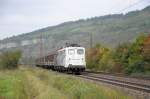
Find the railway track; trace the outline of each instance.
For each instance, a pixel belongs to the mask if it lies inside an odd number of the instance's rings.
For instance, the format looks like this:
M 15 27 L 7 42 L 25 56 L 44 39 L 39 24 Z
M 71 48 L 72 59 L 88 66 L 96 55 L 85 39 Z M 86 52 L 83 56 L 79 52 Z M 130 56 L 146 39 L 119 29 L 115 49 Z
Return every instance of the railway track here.
M 133 76 L 129 75 L 125 74 L 127 75 L 120 73 L 116 73 L 102 72 L 98 71 L 100 72 L 93 71 L 87 70 L 86 69 L 85 73 L 92 73 L 97 74 L 110 75 L 120 77 L 132 78 L 135 79 L 148 80 L 150 81 L 150 76 L 146 75 L 148 76 L 144 75 L 146 76 L 136 76 L 134 75 L 135 76 L 131 75 Z
M 127 88 L 136 90 L 141 91 L 148 93 L 150 93 L 150 80 L 146 79 L 146 80 L 134 78 L 130 78 L 129 76 L 129 78 L 125 76 L 124 77 L 122 76 L 116 76 L 108 74 L 106 75 L 107 74 L 97 73 L 90 72 L 87 72 L 83 73 L 80 75 L 77 76 L 79 77 L 95 81 L 100 82 L 102 82 L 118 86 Z
M 149 95 L 150 93 L 150 79 L 148 78 L 133 77 L 120 75 L 121 74 L 117 75 L 119 74 L 113 74 L 100 72 L 86 71 L 82 73 L 79 75 L 75 75 L 78 77 L 79 77 L 95 81 L 100 82 L 102 82 L 114 85 L 119 86 L 126 88 L 132 89 L 148 93 Z M 67 73 L 70 74 L 72 75 L 72 73 Z

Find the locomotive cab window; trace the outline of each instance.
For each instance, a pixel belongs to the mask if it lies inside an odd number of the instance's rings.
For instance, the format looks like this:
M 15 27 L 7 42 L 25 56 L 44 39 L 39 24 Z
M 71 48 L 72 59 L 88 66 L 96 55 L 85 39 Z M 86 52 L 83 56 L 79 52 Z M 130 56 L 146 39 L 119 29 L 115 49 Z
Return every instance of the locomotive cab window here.
M 69 49 L 68 51 L 69 55 L 71 55 L 75 54 L 75 50 L 73 49 Z
M 78 49 L 77 52 L 77 54 L 82 55 L 84 52 L 84 50 L 82 49 Z

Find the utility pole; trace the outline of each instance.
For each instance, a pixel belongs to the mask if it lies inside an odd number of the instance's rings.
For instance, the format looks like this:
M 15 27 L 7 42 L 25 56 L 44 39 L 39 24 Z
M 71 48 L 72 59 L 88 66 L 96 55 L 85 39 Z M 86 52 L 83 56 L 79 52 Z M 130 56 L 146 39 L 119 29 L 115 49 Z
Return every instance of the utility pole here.
M 93 46 L 93 40 L 92 33 L 89 33 L 90 41 L 90 48 L 94 47 Z
M 40 57 L 43 57 L 43 39 L 42 34 L 41 32 L 40 39 Z
M 39 58 L 40 56 L 43 60 L 41 61 L 44 62 L 43 65 L 45 62 L 45 60 L 44 53 L 45 55 L 44 50 L 44 39 L 42 34 L 41 32 L 40 39 L 40 54 Z
M 0 39 L 0 51 L 2 48 L 2 44 Z

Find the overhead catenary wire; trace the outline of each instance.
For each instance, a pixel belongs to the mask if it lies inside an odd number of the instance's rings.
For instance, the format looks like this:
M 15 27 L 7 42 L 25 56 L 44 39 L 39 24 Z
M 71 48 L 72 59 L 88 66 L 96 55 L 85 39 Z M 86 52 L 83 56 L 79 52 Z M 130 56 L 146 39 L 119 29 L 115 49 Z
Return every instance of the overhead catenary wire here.
M 140 0 L 136 2 L 122 9 L 117 12 L 120 13 L 121 13 L 126 10 L 138 4 L 141 4 L 139 3 L 146 1 L 144 0 Z

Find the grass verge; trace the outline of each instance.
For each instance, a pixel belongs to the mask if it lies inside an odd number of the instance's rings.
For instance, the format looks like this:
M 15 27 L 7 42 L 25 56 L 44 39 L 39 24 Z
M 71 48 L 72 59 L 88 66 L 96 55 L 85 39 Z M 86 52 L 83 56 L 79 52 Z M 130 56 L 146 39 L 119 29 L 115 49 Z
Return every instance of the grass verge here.
M 62 74 L 55 72 L 50 71 L 39 68 L 21 68 L 18 70 L 4 71 L 0 71 L 0 99 L 130 99 L 132 98 L 116 90 L 106 87 L 95 84 L 82 79 L 77 78 L 70 75 Z
M 46 70 L 35 68 L 37 69 L 31 70 L 34 71 L 34 75 L 40 79 L 46 84 L 58 90 L 62 93 L 68 96 L 69 98 L 70 99 L 101 99 L 130 99 L 132 98 L 128 96 L 119 91 L 106 87 L 102 86 L 89 82 L 86 81 L 69 75 L 61 74 L 60 74 L 56 72 L 50 72 Z
M 0 71 L 0 99 L 27 99 L 27 97 L 26 93 L 24 89 L 24 84 L 23 86 L 24 79 L 22 77 L 22 73 L 20 71 L 16 70 L 7 70 L 3 71 Z

